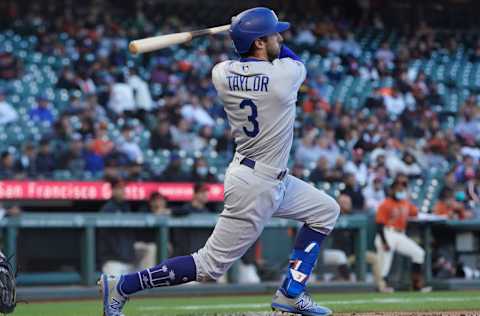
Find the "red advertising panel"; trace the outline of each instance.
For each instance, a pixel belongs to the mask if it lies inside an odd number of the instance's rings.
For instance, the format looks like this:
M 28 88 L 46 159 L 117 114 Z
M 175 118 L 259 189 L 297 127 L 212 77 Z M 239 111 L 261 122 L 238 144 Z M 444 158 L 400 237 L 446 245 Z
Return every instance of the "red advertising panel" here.
M 22 181 L 8 180 L 6 181 L 0 181 L 0 200 L 108 200 L 111 196 L 111 188 L 109 182 L 59 181 Z M 126 182 L 126 198 L 129 200 L 147 200 L 152 192 L 157 191 L 164 195 L 171 201 L 187 201 L 191 200 L 193 193 L 193 183 L 167 183 L 145 182 Z M 209 192 L 209 201 L 223 201 L 223 184 L 208 184 Z

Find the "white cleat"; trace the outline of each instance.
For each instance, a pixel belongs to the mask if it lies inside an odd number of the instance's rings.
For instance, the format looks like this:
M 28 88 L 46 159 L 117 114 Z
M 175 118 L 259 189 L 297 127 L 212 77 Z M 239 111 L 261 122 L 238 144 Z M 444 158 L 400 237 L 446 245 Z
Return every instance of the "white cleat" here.
M 304 315 L 309 316 L 325 316 L 332 315 L 332 311 L 325 307 L 319 305 L 314 302 L 310 295 L 305 292 L 301 293 L 298 297 L 294 298 L 290 298 L 285 296 L 280 290 L 277 290 L 272 300 L 271 306 L 273 310 L 278 311 Z
M 102 274 L 97 284 L 99 286 L 102 297 L 103 303 L 103 316 L 125 316 L 122 312 L 123 307 L 128 300 L 128 297 L 122 295 L 118 290 L 118 288 L 121 278 L 120 276 L 109 276 Z

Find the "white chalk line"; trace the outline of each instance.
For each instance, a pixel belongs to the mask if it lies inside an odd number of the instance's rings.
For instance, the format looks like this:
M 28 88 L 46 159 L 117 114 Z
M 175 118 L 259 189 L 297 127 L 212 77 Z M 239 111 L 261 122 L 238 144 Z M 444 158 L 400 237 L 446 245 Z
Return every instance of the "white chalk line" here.
M 380 298 L 368 299 L 340 300 L 321 301 L 317 302 L 321 305 L 329 306 L 336 305 L 351 305 L 378 304 L 382 304 L 386 305 L 390 304 L 407 303 L 441 302 L 459 302 L 478 301 L 480 304 L 480 297 L 420 297 L 416 298 Z M 145 311 L 172 310 L 185 311 L 212 309 L 226 310 L 237 309 L 257 309 L 270 307 L 270 303 L 239 303 L 235 304 L 204 304 L 194 305 L 172 306 L 143 306 L 138 308 L 138 310 Z

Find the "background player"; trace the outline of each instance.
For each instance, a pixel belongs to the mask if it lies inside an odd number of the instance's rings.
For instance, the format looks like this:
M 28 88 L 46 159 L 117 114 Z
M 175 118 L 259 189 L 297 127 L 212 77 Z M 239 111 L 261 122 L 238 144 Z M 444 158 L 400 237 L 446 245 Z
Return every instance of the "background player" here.
M 414 241 L 405 234 L 408 218 L 417 216 L 418 212 L 417 208 L 408 199 L 407 189 L 408 185 L 408 179 L 402 175 L 398 175 L 395 179 L 390 188 L 389 196 L 380 204 L 376 214 L 377 232 L 375 243 L 381 266 L 382 277 L 385 278 L 389 273 L 392 263 L 394 252 L 397 251 L 401 254 L 410 257 L 413 263 L 412 276 L 412 284 L 415 290 L 424 291 L 431 291 L 431 287 L 423 287 L 422 265 L 425 259 L 425 251 Z
M 152 268 L 130 274 L 119 276 L 102 275 L 99 284 L 103 293 L 105 316 L 119 316 L 129 295 L 148 288 L 181 284 L 195 280 L 202 281 L 217 279 L 225 273 L 235 261 L 241 257 L 259 237 L 265 224 L 272 216 L 299 220 L 304 223 L 298 234 L 291 257 L 290 266 L 283 282 L 272 301 L 272 309 L 308 315 L 330 315 L 331 311 L 314 303 L 305 290 L 305 285 L 317 259 L 322 241 L 332 230 L 339 213 L 339 207 L 335 200 L 312 186 L 288 174 L 287 163 L 293 139 L 293 127 L 295 119 L 295 106 L 298 90 L 306 75 L 306 69 L 298 57 L 282 44 L 283 38 L 279 33 L 289 29 L 289 22 L 279 22 L 274 12 L 266 8 L 254 8 L 241 13 L 233 19 L 230 33 L 236 49 L 242 58 L 238 61 L 226 61 L 216 65 L 212 71 L 212 80 L 224 105 L 237 147 L 237 151 L 226 173 L 224 202 L 225 206 L 212 235 L 203 248 L 193 255 L 171 258 Z

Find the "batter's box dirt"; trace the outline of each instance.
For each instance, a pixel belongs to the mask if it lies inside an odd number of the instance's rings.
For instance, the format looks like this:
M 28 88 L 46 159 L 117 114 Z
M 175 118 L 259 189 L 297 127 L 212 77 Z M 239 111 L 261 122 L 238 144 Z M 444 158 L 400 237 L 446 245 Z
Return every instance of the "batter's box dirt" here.
M 436 312 L 370 312 L 348 313 L 334 313 L 333 316 L 480 316 L 480 311 L 438 311 Z M 277 312 L 245 312 L 241 313 L 221 313 L 211 314 L 213 313 L 205 314 L 193 314 L 190 316 L 294 316 L 298 316 L 298 314 L 285 313 Z

